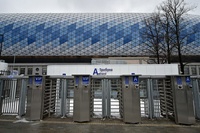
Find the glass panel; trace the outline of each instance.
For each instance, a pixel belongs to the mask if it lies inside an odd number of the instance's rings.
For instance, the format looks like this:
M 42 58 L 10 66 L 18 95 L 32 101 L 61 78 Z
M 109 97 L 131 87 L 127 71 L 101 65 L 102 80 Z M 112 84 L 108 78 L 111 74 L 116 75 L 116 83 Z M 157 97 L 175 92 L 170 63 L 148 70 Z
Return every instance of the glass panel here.
M 185 74 L 189 74 L 189 66 L 185 66 L 184 68 L 184 72 Z
M 47 73 L 47 69 L 46 68 L 42 68 L 42 75 L 46 75 Z
M 200 66 L 198 66 L 199 71 L 198 75 L 200 75 Z
M 31 75 L 32 75 L 33 68 L 28 68 L 28 73 L 26 74 Z
M 18 68 L 14 68 L 12 69 L 18 71 Z
M 197 73 L 196 66 L 191 66 L 192 75 L 197 75 Z
M 20 68 L 20 74 L 25 74 L 25 68 Z

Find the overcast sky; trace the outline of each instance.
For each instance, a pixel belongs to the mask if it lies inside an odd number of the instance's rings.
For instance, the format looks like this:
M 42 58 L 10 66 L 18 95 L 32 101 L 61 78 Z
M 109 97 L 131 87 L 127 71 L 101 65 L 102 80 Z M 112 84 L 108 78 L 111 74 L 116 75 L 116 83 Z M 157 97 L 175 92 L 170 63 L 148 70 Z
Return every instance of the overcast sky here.
M 165 0 L 0 0 L 0 13 L 67 13 L 71 12 L 78 13 L 97 12 L 100 13 L 109 12 L 113 13 L 120 12 L 125 12 L 142 13 L 146 13 L 153 12 L 155 9 L 156 5 L 160 4 L 160 3 Z M 197 5 L 197 8 L 193 11 L 190 12 L 190 14 L 195 14 L 200 15 L 200 0 L 184 0 L 188 3 L 192 5 Z

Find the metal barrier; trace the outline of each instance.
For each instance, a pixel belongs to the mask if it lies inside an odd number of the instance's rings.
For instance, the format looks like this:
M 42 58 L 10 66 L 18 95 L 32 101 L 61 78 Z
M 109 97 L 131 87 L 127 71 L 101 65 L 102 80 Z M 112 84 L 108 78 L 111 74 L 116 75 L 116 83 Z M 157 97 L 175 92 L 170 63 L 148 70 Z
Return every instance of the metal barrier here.
M 119 76 L 93 76 L 91 82 L 91 113 L 93 118 L 122 118 L 123 107 L 122 104 L 122 90 L 121 80 Z M 62 76 L 58 77 L 54 76 L 53 78 L 52 76 L 47 79 L 44 95 L 44 116 L 60 116 L 65 117 L 65 116 L 69 117 L 73 115 L 73 110 L 74 82 L 72 77 L 66 79 Z M 140 94 L 141 116 L 151 118 L 157 118 L 162 117 L 161 113 L 160 104 L 160 91 L 159 89 L 163 87 L 163 81 L 164 81 L 163 77 L 158 77 L 142 76 L 140 80 Z M 56 93 L 56 96 L 51 94 Z
M 122 98 L 122 94 L 121 89 L 122 85 L 119 76 L 93 76 L 91 82 L 91 117 L 96 118 L 102 118 L 106 117 L 111 118 L 123 118 L 122 111 L 123 113 Z M 172 108 L 174 107 L 173 102 L 168 102 L 172 99 L 171 90 L 171 84 L 169 80 L 164 76 L 140 76 L 140 93 L 141 117 L 147 117 L 151 119 L 156 118 L 164 117 L 169 118 L 170 115 L 174 113 Z M 48 96 L 47 100 L 44 99 L 44 116 L 48 111 L 48 116 L 52 116 L 53 113 L 55 117 L 56 116 L 60 116 L 64 117 L 67 116 L 69 117 L 73 115 L 73 99 L 74 91 L 73 93 L 74 84 L 73 77 L 66 79 L 62 77 L 52 77 L 48 78 L 48 81 L 46 85 L 45 91 L 45 95 Z M 199 94 L 199 79 L 194 79 L 193 83 L 195 94 Z M 195 102 L 196 110 L 196 117 L 199 118 L 199 99 L 199 95 L 193 95 L 196 96 Z M 55 93 L 57 95 L 51 95 Z M 195 88 L 196 85 L 196 90 Z
M 68 117 L 72 116 L 73 112 L 73 100 L 74 80 L 72 76 L 49 76 L 46 78 L 44 91 L 43 110 L 43 118 L 53 116 L 59 116 L 63 117 L 68 116 Z
M 147 89 L 148 85 L 148 81 L 147 83 L 148 80 L 145 78 L 140 78 L 140 84 L 139 82 L 140 90 L 140 101 L 141 113 L 141 117 L 149 117 L 149 111 L 150 113 L 149 108 L 149 101 L 148 96 L 149 98 L 148 93 L 148 87 Z
M 123 106 L 121 105 L 122 103 L 122 91 L 121 87 L 122 87 L 121 83 L 121 79 L 117 76 L 93 76 L 92 79 L 91 87 L 92 91 L 91 96 L 91 100 L 93 105 L 91 111 L 92 109 L 92 117 L 97 118 L 102 118 L 106 117 L 111 118 L 122 118 Z M 140 79 L 140 96 L 141 116 L 143 117 L 147 117 L 151 119 L 154 118 L 159 118 L 164 116 L 161 115 L 160 100 L 160 93 L 164 86 L 165 76 L 141 76 Z
M 192 80 L 193 94 L 194 99 L 195 111 L 195 115 L 196 119 L 200 119 L 200 76 L 192 76 L 191 78 Z
M 159 118 L 162 117 L 161 112 L 160 104 L 161 104 L 162 99 L 160 99 L 160 94 L 161 96 L 162 89 L 164 86 L 165 76 L 140 76 L 140 90 L 141 112 L 141 116 L 143 117 L 147 117 L 151 119 L 155 118 Z
M 24 76 L 12 76 L 8 75 L 10 76 L 0 76 L 0 97 L 1 95 L 0 102 L 0 113 L 4 115 L 19 115 L 20 117 L 25 114 L 26 110 L 27 94 L 26 95 L 27 87 L 26 89 L 27 83 L 27 81 L 28 77 Z
M 105 86 L 103 81 L 101 80 L 103 79 L 96 78 L 92 78 L 91 83 L 91 101 L 92 105 L 91 112 L 93 118 L 101 118 L 103 114 L 101 113 L 103 112 L 102 109 L 103 111 L 102 107 L 103 91 L 103 86 Z
M 174 112 L 174 103 L 169 101 L 173 100 L 172 99 L 172 92 L 170 80 L 163 76 L 140 76 L 140 96 L 141 116 L 144 117 L 151 118 L 149 119 L 164 117 L 169 118 Z M 111 118 L 123 118 L 122 93 L 122 85 L 121 80 L 119 76 L 93 76 L 91 82 L 91 117 L 96 118 L 102 118 L 106 117 Z M 43 94 L 42 113 L 42 118 L 49 117 L 73 117 L 74 91 L 74 76 L 47 76 L 45 80 L 45 85 Z M 0 113 L 6 115 L 17 115 L 21 116 L 26 113 L 27 93 L 27 85 L 28 77 L 24 76 L 0 76 Z M 191 78 L 193 89 L 193 93 L 195 109 L 195 115 L 197 119 L 200 119 L 200 76 L 192 76 Z
M 91 111 L 92 117 L 97 118 L 120 118 L 121 116 L 120 110 L 121 96 L 121 80 L 119 76 L 94 76 L 92 77 L 91 86 L 91 101 L 92 107 Z
M 111 100 L 110 98 L 111 102 L 110 107 L 111 109 L 110 114 L 111 112 L 111 117 L 118 118 L 120 118 L 120 103 L 122 102 L 119 102 L 123 99 L 121 98 L 122 96 L 122 90 L 121 79 L 117 78 L 112 78 L 111 80 L 110 78 L 111 94 L 110 93 L 111 98 L 110 96 Z

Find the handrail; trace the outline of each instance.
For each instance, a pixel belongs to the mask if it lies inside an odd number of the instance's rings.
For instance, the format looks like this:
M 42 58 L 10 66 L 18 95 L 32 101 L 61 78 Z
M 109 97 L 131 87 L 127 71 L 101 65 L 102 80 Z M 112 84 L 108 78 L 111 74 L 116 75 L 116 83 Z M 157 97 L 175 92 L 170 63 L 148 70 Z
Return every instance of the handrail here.
M 7 75 L 5 76 L 0 76 L 0 79 L 28 79 L 30 77 L 26 76 L 14 75 Z

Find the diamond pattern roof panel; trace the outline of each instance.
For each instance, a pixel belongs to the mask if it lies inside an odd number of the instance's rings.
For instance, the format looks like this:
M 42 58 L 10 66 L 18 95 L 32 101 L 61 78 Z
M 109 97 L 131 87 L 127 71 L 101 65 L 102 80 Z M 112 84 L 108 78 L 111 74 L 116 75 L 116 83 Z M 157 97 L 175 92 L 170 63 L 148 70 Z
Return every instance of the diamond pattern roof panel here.
M 22 14 L 7 14 L 3 13 L 5 14 L 0 14 L 0 34 L 3 34 L 3 45 L 2 56 L 11 56 L 15 53 L 15 56 L 46 56 L 50 55 L 71 56 L 94 56 L 98 55 L 105 56 L 143 56 L 148 54 L 145 50 L 143 43 L 145 41 L 141 38 L 140 31 L 144 30 L 145 26 L 142 20 L 146 18 L 150 17 L 151 14 L 139 13 L 50 13 Z M 185 31 L 181 35 L 185 36 L 185 33 L 190 32 L 192 28 L 197 29 L 197 32 L 189 36 L 185 39 L 185 44 L 183 48 L 183 54 L 190 55 L 199 55 L 200 45 L 200 16 L 196 15 L 187 15 L 185 20 L 191 22 L 187 26 Z

